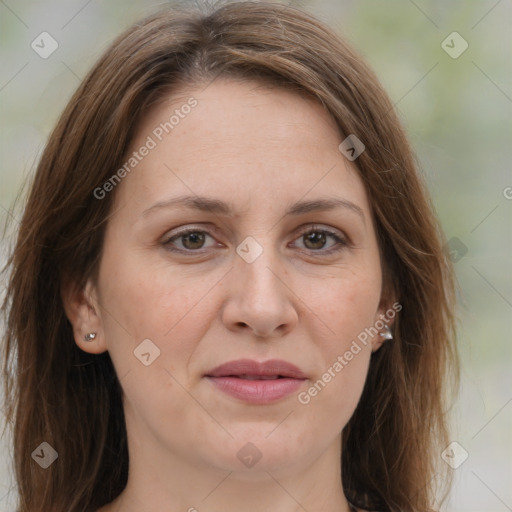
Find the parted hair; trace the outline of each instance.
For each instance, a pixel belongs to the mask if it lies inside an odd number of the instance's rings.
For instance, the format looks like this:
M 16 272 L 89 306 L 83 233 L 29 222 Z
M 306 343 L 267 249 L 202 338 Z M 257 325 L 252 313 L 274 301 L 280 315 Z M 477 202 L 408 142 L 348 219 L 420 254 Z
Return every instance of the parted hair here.
M 392 103 L 365 62 L 338 33 L 302 9 L 263 2 L 223 2 L 212 5 L 168 7 L 132 25 L 112 42 L 87 75 L 66 106 L 48 140 L 32 180 L 17 235 L 5 268 L 7 287 L 3 305 L 5 332 L 2 346 L 7 426 L 12 429 L 14 469 L 19 499 L 18 512 L 92 512 L 115 499 L 126 486 L 129 461 L 121 388 L 108 353 L 93 355 L 78 349 L 62 303 L 64 286 L 82 287 L 97 271 L 115 190 L 99 201 L 92 192 L 108 180 L 122 165 L 148 105 L 187 86 L 209 83 L 219 77 L 259 81 L 315 99 L 331 115 L 340 131 L 340 141 L 352 133 L 364 143 L 365 150 L 354 163 L 364 184 L 375 221 L 386 286 L 403 308 L 393 324 L 394 339 L 372 355 L 367 379 L 359 404 L 342 433 L 341 480 L 348 500 L 368 510 L 430 512 L 447 494 L 450 480 L 440 465 L 440 454 L 448 441 L 447 392 L 458 383 L 458 362 L 455 341 L 455 299 L 453 270 L 443 248 L 444 238 L 419 167 Z M 44 440 L 57 450 L 59 460 L 44 470 L 32 460 L 31 453 Z

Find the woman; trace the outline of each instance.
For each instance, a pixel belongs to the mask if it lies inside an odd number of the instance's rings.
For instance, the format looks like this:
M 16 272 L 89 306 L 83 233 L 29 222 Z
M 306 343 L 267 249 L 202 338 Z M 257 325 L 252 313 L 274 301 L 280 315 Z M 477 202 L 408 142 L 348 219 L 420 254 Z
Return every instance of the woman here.
M 448 371 L 456 377 L 453 276 L 442 249 L 443 238 L 405 136 L 388 98 L 362 59 L 330 29 L 307 14 L 283 5 L 241 2 L 208 10 L 166 9 L 134 25 L 113 42 L 77 90 L 52 133 L 37 170 L 10 263 L 11 273 L 4 308 L 7 314 L 5 352 L 7 416 L 14 429 L 15 467 L 20 499 L 19 511 L 268 511 L 431 511 L 441 495 L 435 483 L 445 483 L 440 453 L 448 442 L 444 402 Z

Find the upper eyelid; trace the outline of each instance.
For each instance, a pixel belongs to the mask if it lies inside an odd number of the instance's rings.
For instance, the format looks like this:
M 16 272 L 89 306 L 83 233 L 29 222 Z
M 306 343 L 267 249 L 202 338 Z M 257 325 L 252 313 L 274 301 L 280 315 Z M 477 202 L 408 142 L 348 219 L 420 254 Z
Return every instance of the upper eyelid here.
M 165 239 L 170 239 L 191 232 L 204 232 L 207 234 L 214 234 L 220 231 L 218 228 L 210 227 L 205 227 L 201 224 L 195 225 L 186 225 L 176 228 L 178 231 L 172 234 L 168 232 L 162 236 Z M 344 231 L 337 228 L 322 225 L 318 223 L 310 223 L 299 227 L 294 230 L 300 234 L 313 230 L 332 232 L 333 233 L 346 238 L 346 235 Z

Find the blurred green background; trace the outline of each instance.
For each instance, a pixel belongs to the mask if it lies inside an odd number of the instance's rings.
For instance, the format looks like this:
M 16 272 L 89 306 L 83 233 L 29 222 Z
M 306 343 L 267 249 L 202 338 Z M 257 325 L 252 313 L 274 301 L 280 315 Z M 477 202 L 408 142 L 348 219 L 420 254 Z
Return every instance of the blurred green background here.
M 453 438 L 470 454 L 467 460 L 454 470 L 455 484 L 451 500 L 443 509 L 458 512 L 503 512 L 512 510 L 512 176 L 511 168 L 512 126 L 512 87 L 511 80 L 512 6 L 510 1 L 372 0 L 313 0 L 292 3 L 318 16 L 347 38 L 372 66 L 394 102 L 417 153 L 453 257 L 459 283 L 459 343 L 463 365 L 461 394 L 453 408 Z M 0 158 L 0 219 L 4 224 L 10 207 L 24 180 L 34 172 L 36 161 L 57 118 L 81 79 L 113 38 L 125 27 L 165 4 L 146 0 L 70 0 L 66 1 L 0 0 L 0 113 L 1 123 Z M 3 439 L 0 449 L 0 510 L 13 510 L 14 493 L 9 473 L 8 439 Z M 58 49 L 44 60 L 31 47 L 32 41 L 45 30 L 58 42 Z M 463 41 L 447 37 L 456 30 L 469 47 L 455 59 L 454 51 L 462 48 Z M 2 245 L 4 249 L 17 227 L 14 219 Z

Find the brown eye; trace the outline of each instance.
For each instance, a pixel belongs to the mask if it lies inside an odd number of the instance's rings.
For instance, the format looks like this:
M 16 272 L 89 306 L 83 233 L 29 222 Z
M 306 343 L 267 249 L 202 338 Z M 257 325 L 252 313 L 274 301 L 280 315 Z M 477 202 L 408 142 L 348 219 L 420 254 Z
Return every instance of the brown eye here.
M 309 249 L 314 249 L 318 250 L 323 248 L 326 242 L 326 237 L 325 233 L 316 231 L 317 232 L 311 232 L 304 235 L 303 234 L 303 238 L 305 242 L 305 246 Z
M 204 243 L 205 237 L 204 233 L 198 232 L 192 232 L 185 235 L 181 235 L 183 240 L 183 244 L 186 249 L 197 249 L 201 248 Z
M 350 244 L 345 239 L 336 232 L 313 226 L 302 232 L 299 238 L 303 240 L 304 248 L 305 249 L 312 252 L 313 254 L 318 253 L 318 255 L 327 255 L 342 250 Z M 325 248 L 326 245 L 330 239 L 335 241 L 329 247 Z
M 163 242 L 163 245 L 170 250 L 180 252 L 198 252 L 198 250 L 204 248 L 206 238 L 208 237 L 213 238 L 205 231 L 194 229 L 188 229 L 174 235 Z M 176 243 L 181 240 L 181 244 Z

